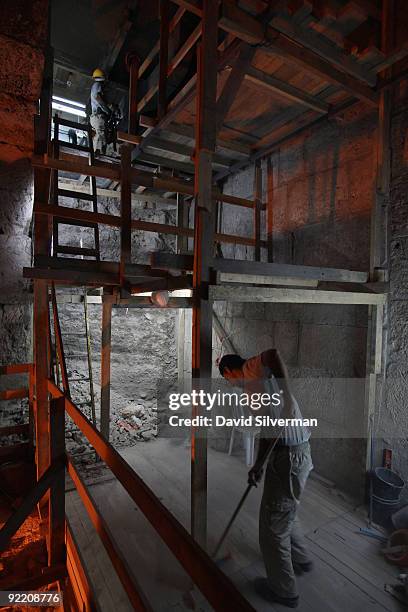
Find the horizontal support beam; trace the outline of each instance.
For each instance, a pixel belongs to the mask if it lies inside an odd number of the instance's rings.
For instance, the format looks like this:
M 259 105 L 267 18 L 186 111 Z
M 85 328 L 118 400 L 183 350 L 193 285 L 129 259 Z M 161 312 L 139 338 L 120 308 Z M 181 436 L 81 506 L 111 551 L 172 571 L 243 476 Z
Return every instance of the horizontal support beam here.
M 29 442 L 22 442 L 11 445 L 5 446 L 0 446 L 0 462 L 12 461 L 16 460 L 27 459 L 30 451 L 30 446 Z
M 65 403 L 66 411 L 94 448 L 97 453 L 108 466 L 166 545 L 175 556 L 215 610 L 228 610 L 232 609 L 237 612 L 254 612 L 253 608 L 207 554 L 198 545 L 187 531 L 171 513 L 112 445 L 107 442 L 100 433 L 81 412 L 72 401 L 65 397 Z M 53 397 L 63 397 L 62 392 L 52 381 L 48 381 L 48 389 Z
M 162 205 L 176 208 L 177 202 L 175 198 L 166 198 L 156 194 L 147 193 L 144 191 L 141 193 L 132 193 L 131 200 L 133 204 L 138 204 L 142 202 L 153 202 Z M 76 184 L 76 181 L 66 182 L 60 179 L 59 182 L 59 188 L 64 189 L 69 189 L 79 199 L 81 199 L 81 194 L 89 194 L 89 186 L 81 184 Z M 100 197 L 107 197 L 116 199 L 120 199 L 121 195 L 120 189 L 106 189 L 97 187 L 97 195 Z
M 89 166 L 85 164 L 78 164 L 72 161 L 67 161 L 51 158 L 44 159 L 40 156 L 34 156 L 32 159 L 33 166 L 53 169 L 65 171 L 87 176 L 89 175 L 121 181 L 121 172 L 119 167 L 106 170 L 105 167 L 95 166 Z M 159 190 L 180 193 L 187 195 L 194 195 L 194 188 L 192 182 L 188 182 L 178 178 L 163 178 L 152 173 L 146 172 L 136 169 L 131 169 L 131 180 L 133 184 Z M 231 196 L 222 193 L 217 189 L 213 189 L 212 194 L 214 199 L 223 202 L 239 206 L 250 208 L 254 208 L 254 201 L 248 199 Z
M 287 83 L 255 68 L 252 67 L 248 69 L 244 79 L 260 88 L 266 89 L 286 99 L 293 101 L 317 112 L 325 114 L 329 112 L 330 106 L 329 104 L 320 99 L 300 90 L 289 83 Z
M 312 280 L 323 281 L 365 283 L 368 279 L 368 273 L 342 269 L 271 263 L 219 258 L 215 258 L 212 262 L 212 267 L 218 272 L 245 275 L 257 276 L 282 277 L 303 280 L 307 279 Z M 162 269 L 189 270 L 193 270 L 193 255 L 188 255 L 156 252 L 151 254 L 151 264 L 156 268 Z
M 19 388 L 17 389 L 11 389 L 0 392 L 0 401 L 5 400 L 21 399 L 29 396 L 29 389 L 27 388 Z
M 86 222 L 98 223 L 115 227 L 121 227 L 121 217 L 102 213 L 96 213 L 89 211 L 60 206 L 55 206 L 35 203 L 34 208 L 34 213 L 58 217 L 61 219 L 71 219 Z M 194 237 L 194 229 L 138 220 L 133 220 L 131 223 L 132 230 L 146 231 L 156 233 L 161 233 L 175 235 L 182 235 L 190 237 Z M 226 234 L 217 233 L 215 236 L 215 241 L 234 244 L 241 244 L 249 246 L 255 246 L 255 239 L 244 237 Z M 262 241 L 261 246 L 266 247 L 266 243 Z M 26 271 L 31 268 L 25 268 Z
M 0 375 L 8 375 L 24 373 L 29 373 L 33 367 L 33 364 L 29 363 L 26 363 L 22 364 L 17 364 L 0 366 Z
M 320 281 L 346 282 L 363 283 L 367 282 L 368 278 L 368 273 L 364 272 L 324 267 L 319 267 L 285 264 L 271 263 L 217 258 L 213 260 L 213 268 L 219 272 L 258 275 L 279 276 L 303 279 L 312 279 Z
M 67 576 L 67 567 L 63 564 L 59 564 L 59 565 L 43 568 L 40 574 L 36 574 L 25 579 L 11 581 L 7 579 L 0 580 L 0 591 L 35 591 L 42 587 L 49 585 L 62 580 Z
M 209 299 L 236 302 L 260 302 L 318 304 L 373 305 L 385 304 L 386 295 L 367 292 L 324 290 L 319 289 L 297 288 L 248 287 L 238 286 L 234 287 L 213 285 L 209 287 Z
M 307 70 L 330 82 L 334 82 L 340 85 L 355 96 L 373 105 L 377 105 L 379 98 L 377 93 L 368 85 L 354 75 L 346 73 L 352 69 L 362 77 L 371 78 L 367 75 L 360 73 L 362 69 L 355 61 L 353 65 L 347 56 L 338 53 L 334 55 L 336 49 L 330 49 L 330 61 L 325 58 L 329 53 L 321 54 L 304 46 L 307 41 L 302 44 L 293 40 L 288 33 L 283 33 L 271 26 L 264 27 L 260 20 L 239 8 L 230 0 L 222 2 L 222 13 L 219 23 L 220 27 L 237 37 L 251 44 L 266 44 L 263 48 L 263 52 L 282 55 L 293 61 Z M 337 64 L 343 63 L 341 69 L 332 64 L 335 59 Z M 372 80 L 374 85 L 375 75 Z
M 227 283 L 250 284 L 275 285 L 284 285 L 308 287 L 318 287 L 318 280 L 289 277 L 279 276 L 270 276 L 256 275 L 232 273 L 225 273 L 221 272 L 217 274 L 217 284 Z
M 0 437 L 2 436 L 6 436 L 14 434 L 18 434 L 19 435 L 28 433 L 29 429 L 29 424 L 27 423 L 23 423 L 25 424 L 20 424 L 1 427 L 0 430 Z

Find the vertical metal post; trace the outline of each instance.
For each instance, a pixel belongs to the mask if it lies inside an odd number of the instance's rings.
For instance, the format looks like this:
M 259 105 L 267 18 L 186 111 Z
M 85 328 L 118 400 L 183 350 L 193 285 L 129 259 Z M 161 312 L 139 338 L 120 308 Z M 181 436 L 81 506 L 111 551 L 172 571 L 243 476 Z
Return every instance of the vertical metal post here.
M 198 60 L 195 167 L 195 218 L 193 282 L 194 296 L 192 340 L 192 371 L 193 379 L 211 378 L 212 354 L 212 304 L 208 297 L 208 286 L 210 282 L 210 270 L 214 247 L 214 214 L 212 196 L 212 158 L 215 148 L 216 137 L 215 118 L 216 114 L 218 3 L 211 0 L 204 0 L 202 5 L 203 9 L 202 22 L 202 42 L 198 49 Z M 206 548 L 207 524 L 207 440 L 203 429 L 193 427 L 192 434 L 191 457 L 191 534 L 202 547 Z M 193 416 L 200 413 L 199 406 L 193 406 Z

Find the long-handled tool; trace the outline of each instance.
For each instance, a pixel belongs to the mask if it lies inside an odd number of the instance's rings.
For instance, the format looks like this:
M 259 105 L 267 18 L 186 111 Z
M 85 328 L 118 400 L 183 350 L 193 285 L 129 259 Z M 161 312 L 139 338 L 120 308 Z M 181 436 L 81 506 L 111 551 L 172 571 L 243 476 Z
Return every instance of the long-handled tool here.
M 247 487 L 228 523 L 222 534 L 220 539 L 211 558 L 215 559 L 224 541 L 230 530 L 246 499 L 251 489 L 257 485 L 250 483 Z M 273 441 L 265 454 L 260 467 L 261 469 L 264 465 L 269 456 L 274 449 L 282 433 L 283 429 L 282 429 L 277 437 Z

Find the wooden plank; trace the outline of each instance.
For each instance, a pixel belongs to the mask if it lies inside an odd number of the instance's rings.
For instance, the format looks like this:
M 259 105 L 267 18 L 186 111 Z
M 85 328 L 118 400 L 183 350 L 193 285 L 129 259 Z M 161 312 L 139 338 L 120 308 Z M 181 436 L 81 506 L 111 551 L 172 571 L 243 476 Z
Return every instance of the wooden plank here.
M 217 101 L 216 128 L 216 135 L 219 132 L 230 110 L 243 81 L 250 67 L 256 49 L 245 44 L 240 50 L 239 54 L 233 65 L 232 69 Z
M 103 300 L 102 311 L 101 367 L 101 398 L 100 421 L 100 429 L 103 436 L 108 442 L 110 434 L 110 392 L 111 370 L 111 331 L 112 303 Z
M 169 63 L 167 71 L 167 76 L 170 76 L 187 55 L 193 48 L 201 36 L 202 29 L 201 22 L 193 31 L 189 36 L 185 42 L 180 48 Z
M 80 175 L 101 177 L 120 181 L 120 169 L 113 164 L 107 165 L 103 165 L 99 162 L 92 166 L 90 166 L 85 163 L 61 159 L 56 159 L 46 156 L 45 157 L 34 155 L 31 160 L 32 165 L 36 168 L 51 168 Z
M 257 161 L 254 168 L 254 196 L 255 206 L 253 210 L 253 215 L 254 237 L 255 242 L 254 257 L 255 261 L 261 261 L 261 209 L 262 187 L 262 170 L 260 161 Z
M 106 522 L 99 512 L 95 502 L 70 459 L 68 462 L 68 471 L 76 487 L 88 514 L 108 554 L 114 568 L 135 610 L 142 610 L 151 611 L 152 609 L 142 590 L 131 575 L 129 565 L 121 552 L 118 548 L 112 536 L 109 528 Z
M 50 489 L 49 501 L 48 544 L 48 565 L 51 566 L 60 564 L 65 565 L 66 561 L 65 536 L 65 470 L 60 470 L 57 476 L 52 483 Z M 50 459 L 51 465 L 60 463 L 65 464 L 65 398 L 53 398 L 50 403 L 50 417 L 49 421 L 50 431 Z
M 120 266 L 120 278 L 123 286 L 125 279 L 125 269 L 126 265 L 131 263 L 131 231 L 132 227 L 131 210 L 131 179 L 130 175 L 131 159 L 131 148 L 127 143 L 121 146 L 121 219 L 121 243 Z
M 160 36 L 159 59 L 159 71 L 158 94 L 158 118 L 160 119 L 165 115 L 167 107 L 167 79 L 168 61 L 169 39 L 169 0 L 160 0 L 159 6 L 160 14 Z
M 54 331 L 56 348 L 58 360 L 64 392 L 70 397 L 70 390 L 68 374 L 66 365 L 65 354 L 59 318 L 55 287 L 54 283 L 51 286 L 51 298 L 53 314 Z
M 121 227 L 120 217 L 103 213 L 96 213 L 60 206 L 56 207 L 50 206 L 44 206 L 40 204 L 35 204 L 35 212 L 47 215 L 57 215 L 63 218 L 104 224 L 116 227 Z M 178 235 L 182 235 L 194 237 L 194 230 L 189 228 L 184 228 L 151 222 L 137 220 L 133 220 L 131 224 L 132 229 L 137 230 Z M 217 233 L 215 236 L 215 241 L 252 246 L 255 245 L 254 239 L 245 237 Z M 23 268 L 28 275 L 30 268 Z M 36 277 L 27 275 L 26 278 L 34 278 Z M 260 246 L 266 246 L 262 241 Z M 40 276 L 37 278 L 49 278 Z
M 215 300 L 226 300 L 240 302 L 264 302 L 334 304 L 350 304 L 373 305 L 385 303 L 386 296 L 382 294 L 369 293 L 350 291 L 328 291 L 320 289 L 293 288 L 247 287 L 243 286 L 235 287 L 210 285 L 209 290 L 210 299 Z
M 91 423 L 70 400 L 66 399 L 65 404 L 68 413 L 93 446 L 98 454 L 110 468 L 141 511 L 193 580 L 197 586 L 216 610 L 233 609 L 237 612 L 254 612 L 252 606 L 245 600 L 217 566 L 154 494 L 151 490 L 116 450 L 113 446 L 108 443 L 92 425 Z M 53 397 L 60 397 L 62 393 L 55 384 L 49 381 L 48 388 Z
M 96 599 L 91 585 L 87 571 L 84 565 L 81 553 L 72 530 L 67 519 L 66 530 L 67 566 L 70 582 L 74 589 L 76 598 L 77 609 L 83 610 L 83 612 L 95 612 L 97 609 L 95 603 Z
M 29 430 L 29 426 L 28 422 L 23 424 L 19 424 L 10 426 L 4 426 L 0 428 L 0 436 L 6 436 L 14 434 L 20 435 L 21 434 L 27 434 Z
M 160 46 L 160 40 L 154 46 L 145 59 L 142 63 L 139 70 L 139 77 L 141 77 L 150 65 L 158 53 Z M 179 8 L 174 15 L 171 20 L 169 25 L 169 29 L 170 33 L 173 32 L 183 16 L 185 12 L 185 8 Z
M 0 458 L 2 462 L 15 461 L 21 460 L 26 461 L 30 459 L 29 454 L 31 449 L 31 445 L 27 442 L 19 443 L 7 446 L 0 446 Z
M 330 105 L 322 100 L 305 92 L 300 90 L 292 85 L 253 67 L 250 67 L 245 76 L 245 80 L 250 83 L 254 83 L 259 89 L 266 89 L 286 99 L 310 108 L 315 111 L 324 114 L 329 112 Z
M 194 293 L 197 299 L 193 309 L 192 344 L 192 379 L 210 378 L 212 365 L 212 305 L 206 293 L 206 286 L 210 279 L 209 261 L 214 247 L 214 213 L 212 195 L 212 156 L 215 150 L 216 138 L 216 128 L 214 120 L 216 113 L 217 71 L 218 5 L 210 0 L 203 0 L 202 31 L 202 43 L 198 51 L 197 60 L 196 136 L 194 193 L 195 197 L 195 219 L 193 285 Z M 204 428 L 192 428 L 191 447 L 191 532 L 193 537 L 205 551 L 207 544 L 207 441 Z M 192 416 L 200 415 L 202 410 L 198 405 L 192 405 Z
M 177 200 L 171 197 L 166 198 L 157 194 L 148 193 L 144 190 L 143 194 L 138 194 L 132 193 L 132 204 L 137 204 L 148 201 L 167 206 L 172 207 L 176 206 Z M 62 189 L 68 188 L 80 198 L 82 193 L 88 193 L 88 187 L 75 182 L 64 182 L 60 180 L 59 184 Z M 116 199 L 120 199 L 120 190 L 111 189 L 97 188 L 97 195 L 103 197 L 107 197 Z
M 49 416 L 48 407 L 47 379 L 49 375 L 50 367 L 50 357 L 48 353 L 49 326 L 48 305 L 48 286 L 46 280 L 34 280 L 34 346 L 35 380 L 36 395 L 35 408 L 36 455 L 37 477 L 38 480 L 45 472 L 49 464 L 49 439 L 48 420 Z
M 217 273 L 217 284 L 228 283 L 251 284 L 276 285 L 286 285 L 308 287 L 317 287 L 319 281 L 311 279 L 305 279 L 292 277 L 276 276 L 267 276 L 231 273 L 222 273 Z
M 142 141 L 142 136 L 136 134 L 132 132 L 127 133 L 122 131 L 118 131 L 117 134 L 117 140 L 123 142 L 135 145 L 140 144 Z
M 362 283 L 367 282 L 368 276 L 366 272 L 351 271 L 342 269 L 296 265 L 290 264 L 280 264 L 261 262 L 255 262 L 243 260 L 237 260 L 218 258 L 214 258 L 212 264 L 215 269 L 220 272 L 238 273 L 242 274 L 244 273 L 258 275 L 280 276 L 313 279 L 321 281 L 347 282 Z
M 129 95 L 128 118 L 128 129 L 129 135 L 136 135 L 138 125 L 137 106 L 137 98 L 139 74 L 139 59 L 135 54 L 131 54 L 128 62 L 129 74 Z
M 29 363 L 24 363 L 22 364 L 4 365 L 0 366 L 0 376 L 3 375 L 7 375 L 25 373 L 31 372 L 30 371 L 32 367 L 34 365 Z
M 238 8 L 231 0 L 224 0 L 222 7 L 222 13 L 219 24 L 223 29 L 251 44 L 260 44 L 266 39 L 269 43 L 264 48 L 265 53 L 282 54 L 307 70 L 330 82 L 334 82 L 340 85 L 355 96 L 373 105 L 378 104 L 378 96 L 376 92 L 354 75 L 347 74 L 340 68 L 335 66 L 318 53 L 299 44 L 272 26 L 267 26 L 266 31 L 259 20 Z M 344 69 L 350 66 L 344 64 L 344 58 L 342 54 L 337 63 Z
M 249 155 L 251 151 L 250 147 L 238 142 L 232 140 L 230 141 L 221 138 L 217 138 L 217 148 L 226 149 L 230 151 L 244 155 Z M 166 128 L 166 132 L 174 133 L 189 138 L 194 141 L 195 140 L 194 127 L 187 125 L 173 123 Z
M 273 171 L 274 171 L 271 159 L 269 156 L 266 163 L 266 174 L 267 172 L 266 181 L 266 202 L 267 242 L 267 262 L 272 263 L 274 259 L 273 248 L 273 232 L 274 226 L 273 211 L 274 213 L 273 206 L 274 178 Z
M 7 390 L 3 391 L 0 392 L 0 401 L 25 398 L 29 396 L 29 389 L 25 387 L 24 388 L 12 389 Z
M 64 463 L 59 460 L 47 468 L 36 484 L 32 487 L 18 507 L 4 524 L 0 530 L 0 553 L 8 547 L 10 540 L 33 510 L 38 502 L 43 498 L 48 489 L 64 468 Z

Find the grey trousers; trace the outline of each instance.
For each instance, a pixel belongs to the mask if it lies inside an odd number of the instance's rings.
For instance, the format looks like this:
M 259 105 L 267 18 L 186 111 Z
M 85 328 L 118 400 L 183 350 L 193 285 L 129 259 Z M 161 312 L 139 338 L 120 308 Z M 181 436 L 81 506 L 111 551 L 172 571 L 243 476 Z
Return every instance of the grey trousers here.
M 272 590 L 281 597 L 294 597 L 298 595 L 293 563 L 307 563 L 310 559 L 308 553 L 296 514 L 300 498 L 310 472 L 313 467 L 310 450 L 310 446 L 307 442 L 293 448 L 279 447 L 271 454 L 267 466 L 260 512 L 259 529 L 260 546 L 263 557 L 269 584 Z

